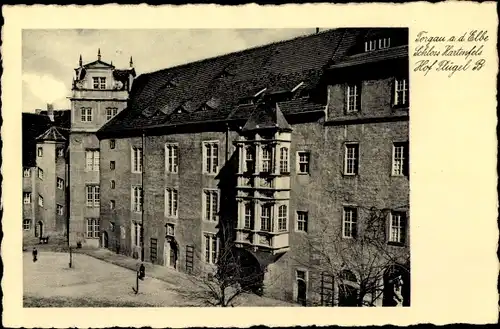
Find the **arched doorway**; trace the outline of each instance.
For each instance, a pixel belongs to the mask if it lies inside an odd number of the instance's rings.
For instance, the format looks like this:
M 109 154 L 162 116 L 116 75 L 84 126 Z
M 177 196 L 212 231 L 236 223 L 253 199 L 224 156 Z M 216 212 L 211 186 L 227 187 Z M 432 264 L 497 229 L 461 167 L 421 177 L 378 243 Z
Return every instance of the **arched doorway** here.
M 38 221 L 35 227 L 35 237 L 41 237 L 39 238 L 43 237 L 43 223 L 42 221 Z
M 302 271 L 297 271 L 297 276 L 296 280 L 297 288 L 297 303 L 298 303 L 303 306 L 306 306 L 307 302 L 307 285 L 305 277 L 303 277 L 298 273 Z
M 356 275 L 352 271 L 348 270 L 344 270 L 340 273 L 339 277 L 338 298 L 338 306 L 351 307 L 358 306 L 358 285 Z
M 234 275 L 239 276 L 239 281 L 241 286 L 244 290 L 252 292 L 258 295 L 262 295 L 263 291 L 264 272 L 260 263 L 256 256 L 250 252 L 244 249 L 236 248 L 232 250 L 234 250 L 236 257 L 237 264 L 235 264 Z
M 165 266 L 171 267 L 175 269 L 177 268 L 178 255 L 178 251 L 177 244 L 173 241 L 168 239 L 165 241 L 164 250 L 164 262 Z
M 108 233 L 105 231 L 103 231 L 102 234 L 102 247 L 107 249 L 108 247 L 109 242 Z

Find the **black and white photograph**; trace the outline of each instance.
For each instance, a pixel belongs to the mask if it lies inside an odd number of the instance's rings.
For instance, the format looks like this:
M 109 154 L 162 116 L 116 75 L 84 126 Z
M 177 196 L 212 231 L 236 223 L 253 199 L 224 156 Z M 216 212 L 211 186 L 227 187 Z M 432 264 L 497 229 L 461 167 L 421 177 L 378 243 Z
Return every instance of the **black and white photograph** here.
M 411 305 L 410 224 L 409 182 L 411 169 L 409 131 L 410 97 L 408 27 L 316 28 L 299 29 L 147 29 L 119 30 L 78 29 L 22 30 L 22 159 L 23 307 L 237 307 L 241 306 L 296 307 L 407 307 Z

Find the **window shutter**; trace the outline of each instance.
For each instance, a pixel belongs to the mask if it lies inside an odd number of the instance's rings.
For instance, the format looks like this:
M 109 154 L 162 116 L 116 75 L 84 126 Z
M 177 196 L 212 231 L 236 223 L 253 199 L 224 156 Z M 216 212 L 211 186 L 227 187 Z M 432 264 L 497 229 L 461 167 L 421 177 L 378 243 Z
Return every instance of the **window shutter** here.
M 404 151 L 403 157 L 404 155 L 403 168 L 403 175 L 408 176 L 409 176 L 409 143 L 405 143 L 404 147 Z

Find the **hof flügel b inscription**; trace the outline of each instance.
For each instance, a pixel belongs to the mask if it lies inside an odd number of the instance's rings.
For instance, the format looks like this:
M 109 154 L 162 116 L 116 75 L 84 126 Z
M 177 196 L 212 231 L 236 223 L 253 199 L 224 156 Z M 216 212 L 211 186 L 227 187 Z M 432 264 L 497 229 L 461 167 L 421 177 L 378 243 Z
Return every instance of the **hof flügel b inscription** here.
M 434 35 L 427 31 L 420 31 L 414 40 L 415 46 L 412 56 L 424 58 L 416 61 L 413 71 L 423 73 L 424 77 L 431 71 L 438 72 L 444 74 L 450 78 L 458 72 L 471 71 L 479 71 L 483 69 L 486 64 L 486 60 L 482 56 L 483 50 L 485 45 L 489 40 L 488 31 L 480 30 L 471 30 L 461 34 L 444 36 Z

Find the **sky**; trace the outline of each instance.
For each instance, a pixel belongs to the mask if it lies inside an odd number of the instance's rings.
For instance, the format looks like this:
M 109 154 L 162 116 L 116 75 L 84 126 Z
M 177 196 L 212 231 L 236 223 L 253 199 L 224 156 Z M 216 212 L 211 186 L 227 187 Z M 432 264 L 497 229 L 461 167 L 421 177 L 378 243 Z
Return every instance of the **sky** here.
M 70 108 L 70 103 L 67 98 L 71 92 L 71 86 L 74 70 L 78 65 L 79 56 L 82 55 L 84 64 L 96 60 L 99 47 L 102 60 L 119 68 L 128 68 L 130 57 L 133 57 L 134 66 L 138 75 L 201 59 L 249 48 L 277 41 L 314 33 L 316 28 L 304 29 L 201 29 L 191 30 L 186 29 L 100 30 L 39 30 L 23 30 L 22 41 L 22 112 L 33 112 L 38 108 L 45 109 L 48 102 L 54 104 L 54 109 Z

